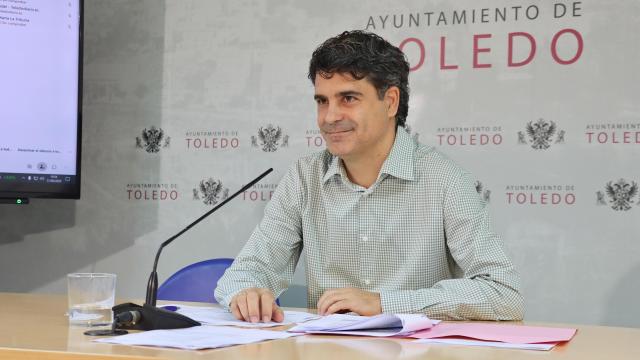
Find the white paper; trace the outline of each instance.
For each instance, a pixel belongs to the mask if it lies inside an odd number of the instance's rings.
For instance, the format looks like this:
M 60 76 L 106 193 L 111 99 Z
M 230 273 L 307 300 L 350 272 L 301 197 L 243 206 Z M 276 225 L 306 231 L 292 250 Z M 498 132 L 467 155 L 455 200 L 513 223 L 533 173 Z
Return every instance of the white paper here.
M 242 327 L 259 328 L 273 327 L 278 326 L 295 324 L 319 318 L 317 315 L 305 312 L 295 311 L 284 311 L 284 318 L 283 322 L 252 323 L 238 320 L 228 311 L 222 308 L 214 307 L 186 306 L 184 305 L 170 304 L 172 305 L 164 305 L 161 307 L 177 307 L 177 312 L 199 322 L 205 325 L 238 326 Z
M 167 347 L 194 350 L 224 347 L 235 345 L 253 343 L 268 340 L 282 339 L 300 335 L 279 331 L 274 331 L 254 329 L 243 329 L 231 327 L 219 326 L 196 326 L 191 328 L 168 330 L 155 330 L 102 339 L 96 339 L 95 342 L 116 344 Z
M 312 320 L 289 329 L 292 332 L 298 332 L 324 334 L 334 334 L 368 336 L 383 337 L 398 335 L 408 335 L 420 330 L 430 328 L 439 322 L 430 319 L 424 315 L 420 314 L 384 314 L 373 316 L 365 316 L 338 314 L 333 314 L 316 320 Z
M 433 339 L 423 339 L 415 340 L 414 343 L 437 344 L 459 345 L 493 347 L 515 349 L 534 350 L 547 351 L 553 348 L 558 343 L 532 344 L 521 344 L 475 340 L 457 339 L 440 339 L 437 338 Z

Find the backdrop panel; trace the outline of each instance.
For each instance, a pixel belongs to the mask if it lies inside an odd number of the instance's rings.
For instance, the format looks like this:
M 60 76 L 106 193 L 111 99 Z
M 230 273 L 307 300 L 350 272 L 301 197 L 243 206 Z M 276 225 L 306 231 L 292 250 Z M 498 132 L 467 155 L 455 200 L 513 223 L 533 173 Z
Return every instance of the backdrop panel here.
M 100 253 L 105 257 L 66 267 L 44 266 L 52 275 L 46 285 L 33 280 L 22 287 L 34 291 L 64 291 L 64 272 L 88 269 L 119 273 L 119 296 L 141 296 L 157 245 L 268 167 L 274 167 L 274 173 L 168 248 L 160 264 L 160 280 L 188 263 L 212 257 L 234 257 L 247 240 L 285 169 L 299 156 L 325 148 L 315 124 L 314 89 L 305 75 L 312 50 L 327 38 L 348 29 L 365 29 L 379 34 L 402 48 L 411 63 L 409 127 L 414 138 L 436 147 L 475 174 L 478 192 L 489 204 L 495 221 L 523 278 L 527 320 L 640 326 L 640 313 L 635 303 L 640 294 L 640 284 L 634 276 L 640 271 L 640 193 L 640 106 L 637 100 L 640 89 L 638 36 L 640 3 L 628 0 L 600 1 L 404 1 L 392 4 L 385 1 L 238 1 L 172 0 L 163 2 L 162 29 L 149 19 L 157 1 L 88 1 L 85 77 L 85 183 L 79 209 L 93 209 L 88 202 L 108 204 L 111 210 L 77 215 L 75 227 L 102 229 L 82 235 L 72 228 L 26 235 L 21 242 L 1 245 L 3 269 L 32 256 L 46 256 L 29 242 L 48 242 L 63 257 Z M 70 251 L 62 239 L 80 237 L 85 249 Z M 288 297 L 285 304 L 303 306 L 306 300 L 298 295 Z M 304 287 L 304 275 L 300 265 L 293 284 Z M 14 287 L 8 277 L 0 283 L 5 290 Z M 35 201 L 31 208 L 48 206 L 49 202 Z M 110 249 L 111 241 L 127 246 Z M 14 224 L 2 225 L 16 232 Z

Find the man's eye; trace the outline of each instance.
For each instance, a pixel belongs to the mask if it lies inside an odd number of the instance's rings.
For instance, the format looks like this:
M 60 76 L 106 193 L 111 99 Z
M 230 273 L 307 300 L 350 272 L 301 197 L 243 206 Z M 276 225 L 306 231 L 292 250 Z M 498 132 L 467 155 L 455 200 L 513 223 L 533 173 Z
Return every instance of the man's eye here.
M 351 103 L 357 100 L 356 97 L 352 96 L 345 96 L 344 98 L 344 102 L 349 103 Z
M 316 100 L 315 98 L 315 100 L 318 105 L 322 105 L 326 103 L 326 99 L 317 98 Z

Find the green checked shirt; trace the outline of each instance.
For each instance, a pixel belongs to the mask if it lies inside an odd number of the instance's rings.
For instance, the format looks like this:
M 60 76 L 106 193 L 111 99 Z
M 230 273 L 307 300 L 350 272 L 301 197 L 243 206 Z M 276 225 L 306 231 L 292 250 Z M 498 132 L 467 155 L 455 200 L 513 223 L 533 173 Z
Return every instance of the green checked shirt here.
M 416 143 L 403 128 L 398 128 L 396 139 L 375 183 L 369 189 L 350 183 L 341 161 L 326 150 L 299 159 L 284 176 L 265 210 L 265 215 L 232 265 L 219 281 L 215 295 L 219 302 L 227 307 L 235 294 L 248 287 L 269 288 L 277 298 L 288 288 L 301 252 L 305 253 L 308 290 L 308 307 L 315 308 L 320 297 L 327 289 L 353 287 L 379 293 L 384 313 L 424 313 L 433 318 L 449 319 L 516 320 L 523 318 L 523 300 L 519 291 L 519 276 L 507 255 L 502 241 L 493 230 L 486 205 L 476 191 L 473 178 L 464 170 L 433 148 Z

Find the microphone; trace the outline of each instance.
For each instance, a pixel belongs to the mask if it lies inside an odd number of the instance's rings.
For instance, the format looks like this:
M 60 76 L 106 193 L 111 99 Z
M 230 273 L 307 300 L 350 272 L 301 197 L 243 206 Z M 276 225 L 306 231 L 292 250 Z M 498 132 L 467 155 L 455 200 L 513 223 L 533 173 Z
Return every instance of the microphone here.
M 271 172 L 274 170 L 271 167 L 260 175 L 235 193 L 207 212 L 185 228 L 162 243 L 157 251 L 152 271 L 149 278 L 147 286 L 145 304 L 156 307 L 158 281 L 157 276 L 157 266 L 160 255 L 163 248 L 204 219 L 216 211 L 238 195 L 251 187 Z
M 135 310 L 132 310 L 128 311 L 124 311 L 114 316 L 114 323 L 122 325 L 134 325 L 141 320 L 141 315 L 140 311 Z
M 114 315 L 113 323 L 110 329 L 102 329 L 85 331 L 84 334 L 91 336 L 106 336 L 123 335 L 129 333 L 126 330 L 118 329 L 119 326 L 132 326 L 136 324 L 142 317 L 140 311 L 134 310 L 129 310 L 127 311 L 123 311 L 119 313 Z
M 202 324 L 181 314 L 156 307 L 157 293 L 158 283 L 157 270 L 158 261 L 163 248 L 204 219 L 226 204 L 231 200 L 254 185 L 271 172 L 274 168 L 270 168 L 264 172 L 232 195 L 210 210 L 179 232 L 162 243 L 159 248 L 156 254 L 152 272 L 151 273 L 147 285 L 145 302 L 142 306 L 131 303 L 120 304 L 113 307 L 114 316 L 114 330 L 117 325 L 122 329 L 147 330 L 184 328 Z M 104 335 L 102 334 L 87 334 L 90 335 Z

